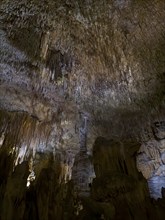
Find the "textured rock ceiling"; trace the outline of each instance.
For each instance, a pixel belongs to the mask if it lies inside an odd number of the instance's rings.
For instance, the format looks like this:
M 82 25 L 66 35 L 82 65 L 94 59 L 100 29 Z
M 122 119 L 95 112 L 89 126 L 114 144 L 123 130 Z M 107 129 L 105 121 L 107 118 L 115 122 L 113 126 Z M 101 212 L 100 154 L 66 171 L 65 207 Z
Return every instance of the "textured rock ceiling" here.
M 120 0 L 104 1 L 50 1 L 25 1 L 10 1 L 2 0 L 0 6 L 0 98 L 0 108 L 8 112 L 24 112 L 33 117 L 36 121 L 36 136 L 43 132 L 37 132 L 39 128 L 45 125 L 48 132 L 44 136 L 48 136 L 51 143 L 49 149 L 75 149 L 79 149 L 79 129 L 83 123 L 84 114 L 88 119 L 88 146 L 90 150 L 97 136 L 120 139 L 131 138 L 148 141 L 150 137 L 150 129 L 155 120 L 164 120 L 165 92 L 165 2 L 160 0 L 148 1 Z M 25 125 L 18 116 L 18 123 L 14 122 L 16 127 Z M 33 123 L 29 122 L 33 129 Z
M 124 135 L 127 131 L 132 133 L 132 128 L 138 127 L 138 120 L 142 118 L 141 123 L 145 124 L 148 118 L 158 112 L 164 103 L 165 55 L 165 31 L 165 5 L 164 1 L 155 0 L 151 2 L 147 1 L 135 1 L 131 0 L 119 1 L 55 1 L 9 1 L 3 0 L 1 3 L 0 57 L 1 66 L 0 103 L 1 108 L 10 111 L 24 111 L 36 117 L 41 121 L 51 121 L 58 117 L 62 117 L 68 120 L 72 120 L 77 117 L 77 112 L 89 112 L 94 125 L 100 130 L 106 128 L 111 130 L 109 124 L 111 125 L 114 135 Z

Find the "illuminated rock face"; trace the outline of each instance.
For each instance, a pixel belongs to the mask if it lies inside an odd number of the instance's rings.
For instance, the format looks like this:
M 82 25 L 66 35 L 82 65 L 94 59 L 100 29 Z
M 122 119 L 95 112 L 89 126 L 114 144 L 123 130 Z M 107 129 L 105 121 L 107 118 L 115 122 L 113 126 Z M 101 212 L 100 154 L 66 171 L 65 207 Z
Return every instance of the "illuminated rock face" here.
M 165 175 L 165 130 L 164 125 L 165 117 L 164 113 L 165 103 L 165 42 L 164 38 L 165 22 L 165 0 L 142 1 L 126 0 L 87 0 L 83 1 L 65 0 L 2 0 L 0 4 L 0 220 L 57 219 L 139 219 L 164 219 L 164 198 L 155 204 L 151 203 L 145 179 L 148 180 L 151 195 L 157 198 L 161 196 L 161 188 L 164 184 L 159 184 Z M 138 173 L 137 169 L 144 175 Z
M 165 177 L 165 167 L 164 163 L 165 147 L 164 121 L 160 121 L 154 123 L 152 131 L 152 137 L 147 141 L 143 143 L 138 152 L 137 161 L 137 166 L 138 170 L 142 172 L 143 176 L 148 180 L 149 187 L 151 196 L 156 199 L 158 198 L 162 198 L 161 190 L 165 185 L 164 179 Z

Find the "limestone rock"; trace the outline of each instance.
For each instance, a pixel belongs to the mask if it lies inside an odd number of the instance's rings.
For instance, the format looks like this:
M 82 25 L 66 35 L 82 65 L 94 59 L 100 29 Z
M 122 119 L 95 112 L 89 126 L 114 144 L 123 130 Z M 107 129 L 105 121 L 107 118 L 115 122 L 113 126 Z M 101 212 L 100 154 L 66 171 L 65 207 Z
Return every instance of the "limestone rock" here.
M 165 152 L 161 154 L 161 159 L 163 164 L 165 164 Z
M 154 139 L 147 142 L 148 143 L 143 143 L 138 153 L 137 160 L 137 166 L 139 171 L 141 171 L 145 178 L 148 179 L 152 177 L 157 169 L 162 165 L 160 149 L 161 147 L 161 143 L 160 143 Z
M 161 193 L 160 193 L 162 185 L 163 184 L 161 184 L 165 175 L 164 161 L 165 145 L 165 140 L 160 138 L 160 130 L 157 130 L 158 132 L 156 133 L 157 128 L 159 124 L 158 124 L 156 128 L 156 125 L 154 130 L 155 138 L 157 139 L 151 139 L 141 145 L 140 149 L 137 156 L 137 167 L 138 169 L 148 181 L 151 197 L 152 197 L 156 198 L 154 199 L 161 198 Z
M 75 192 L 76 190 L 78 194 L 84 196 L 89 196 L 90 192 L 90 188 L 93 180 L 95 176 L 95 174 L 92 162 L 89 155 L 88 156 L 86 152 L 81 152 L 81 151 L 75 156 L 75 160 L 72 169 L 72 179 L 75 186 Z
M 165 121 L 158 121 L 160 122 L 156 122 L 155 121 L 154 126 L 155 124 L 154 129 L 155 136 L 159 139 L 165 139 Z
M 0 220 L 43 220 L 110 219 L 119 220 L 124 219 L 157 219 L 164 220 L 164 200 L 155 203 L 150 200 L 146 181 L 143 176 L 150 178 L 157 174 L 164 175 L 165 131 L 164 127 L 165 89 L 165 42 L 164 38 L 165 22 L 165 0 L 146 1 L 122 0 L 55 0 L 1 0 L 0 5 Z M 88 192 L 85 197 L 79 194 Z

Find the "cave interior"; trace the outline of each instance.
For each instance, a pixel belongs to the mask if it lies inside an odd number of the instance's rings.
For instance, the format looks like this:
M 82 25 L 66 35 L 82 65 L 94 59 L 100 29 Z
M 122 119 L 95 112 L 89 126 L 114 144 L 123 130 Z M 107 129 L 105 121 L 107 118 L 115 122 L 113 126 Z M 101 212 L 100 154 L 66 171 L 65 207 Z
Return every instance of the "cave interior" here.
M 59 0 L 1 0 L 0 5 L 0 220 L 131 220 L 165 220 L 165 48 L 165 0 L 159 0 Z

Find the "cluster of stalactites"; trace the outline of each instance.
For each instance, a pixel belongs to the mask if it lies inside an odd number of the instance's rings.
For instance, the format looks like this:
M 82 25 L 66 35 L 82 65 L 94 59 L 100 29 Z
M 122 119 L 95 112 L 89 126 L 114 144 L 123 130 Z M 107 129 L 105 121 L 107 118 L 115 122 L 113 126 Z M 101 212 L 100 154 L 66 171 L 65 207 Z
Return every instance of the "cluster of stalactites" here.
M 21 163 L 25 160 L 29 160 L 32 156 L 34 159 L 36 152 L 42 152 L 46 146 L 47 145 L 47 141 L 50 133 L 50 129 L 49 125 L 40 123 L 34 118 L 24 113 L 6 113 L 2 111 L 0 113 L 0 151 L 4 150 L 5 151 L 9 154 L 14 154 L 14 166 Z

